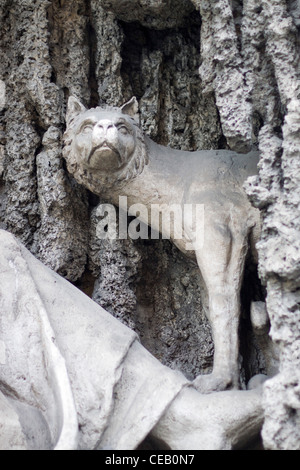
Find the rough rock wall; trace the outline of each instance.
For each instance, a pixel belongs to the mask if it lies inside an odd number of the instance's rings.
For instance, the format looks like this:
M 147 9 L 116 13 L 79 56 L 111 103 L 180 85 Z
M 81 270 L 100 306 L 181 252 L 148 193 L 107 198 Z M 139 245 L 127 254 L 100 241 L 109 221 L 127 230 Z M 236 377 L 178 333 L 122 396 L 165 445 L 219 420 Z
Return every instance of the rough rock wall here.
M 265 122 L 260 132 L 261 165 L 259 177 L 250 184 L 249 193 L 255 204 L 263 209 L 264 221 L 262 238 L 258 246 L 260 263 L 259 267 L 260 275 L 267 288 L 267 307 L 271 322 L 271 337 L 280 347 L 280 373 L 266 384 L 265 393 L 265 411 L 266 417 L 263 434 L 266 447 L 272 449 L 292 449 L 296 450 L 300 448 L 299 420 L 300 394 L 299 360 L 300 268 L 299 170 L 300 142 L 300 72 L 299 49 L 300 3 L 293 1 L 289 2 L 273 1 L 262 1 L 262 12 L 264 19 L 264 35 L 265 49 L 272 62 L 279 95 L 279 104 L 284 115 L 283 124 L 278 133 L 273 120 Z
M 61 85 L 55 83 L 55 70 L 52 64 L 54 41 L 49 33 L 50 17 L 48 1 L 35 2 L 31 1 L 19 2 L 3 1 L 1 5 L 1 75 L 6 85 L 6 97 L 5 112 L 2 117 L 6 141 L 4 161 L 5 201 L 5 212 L 4 221 L 6 228 L 12 232 L 43 261 L 70 280 L 74 280 L 83 273 L 86 260 L 87 242 L 85 223 L 87 219 L 87 205 L 81 190 L 68 176 L 62 167 L 61 150 L 61 135 L 64 111 L 64 91 Z M 76 53 L 76 35 L 73 29 L 75 23 L 70 22 L 72 31 L 69 36 L 66 22 L 63 26 L 66 38 L 63 38 L 69 63 L 74 64 L 74 57 Z M 79 91 L 75 74 L 69 88 L 72 94 Z M 84 81 L 85 77 L 81 65 L 80 82 Z M 82 42 L 80 46 L 81 56 L 85 56 Z
M 299 424 L 299 268 L 299 151 L 300 147 L 299 88 L 299 46 L 300 0 L 130 0 L 130 4 L 116 0 L 0 0 L 0 225 L 18 236 L 27 247 L 46 264 L 83 289 L 112 313 L 139 332 L 142 342 L 164 363 L 180 369 L 189 377 L 211 370 L 213 348 L 209 327 L 205 318 L 205 298 L 197 269 L 166 241 L 99 241 L 96 234 L 98 199 L 77 184 L 66 172 L 61 155 L 65 108 L 68 97 L 75 94 L 87 107 L 100 103 L 120 105 L 133 95 L 139 99 L 142 127 L 156 142 L 184 149 L 231 148 L 242 152 L 259 145 L 261 158 L 258 178 L 250 180 L 246 190 L 254 204 L 261 209 L 264 221 L 262 237 L 259 247 L 259 274 L 267 292 L 267 307 L 271 322 L 271 335 L 281 352 L 280 373 L 267 383 L 265 394 L 266 417 L 263 434 L 265 448 L 300 448 Z M 251 300 L 264 300 L 253 266 L 248 265 L 244 283 L 241 358 L 241 377 L 243 382 L 257 372 L 267 372 L 266 361 L 253 334 L 247 317 Z

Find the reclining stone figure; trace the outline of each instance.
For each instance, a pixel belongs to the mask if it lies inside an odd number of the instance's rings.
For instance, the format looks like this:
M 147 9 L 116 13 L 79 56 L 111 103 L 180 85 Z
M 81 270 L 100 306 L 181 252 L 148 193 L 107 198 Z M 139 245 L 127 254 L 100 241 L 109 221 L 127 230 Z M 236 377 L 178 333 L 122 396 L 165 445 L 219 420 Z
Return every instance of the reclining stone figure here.
M 171 228 L 150 212 L 163 205 L 167 222 L 172 219 L 171 209 L 175 205 L 183 208 L 182 238 L 176 236 L 176 227 L 171 230 L 170 238 L 182 252 L 196 260 L 200 270 L 207 290 L 209 305 L 208 318 L 211 325 L 214 344 L 214 361 L 212 374 L 200 375 L 193 382 L 200 392 L 207 392 L 239 387 L 239 369 L 238 362 L 239 346 L 240 292 L 244 269 L 245 259 L 249 249 L 255 254 L 255 245 L 260 229 L 260 218 L 258 210 L 252 207 L 243 189 L 243 184 L 248 177 L 257 173 L 258 153 L 240 154 L 225 150 L 196 151 L 192 152 L 176 150 L 156 144 L 143 134 L 137 122 L 138 105 L 135 97 L 120 108 L 100 107 L 88 110 L 74 97 L 70 97 L 67 110 L 64 155 L 68 170 L 76 180 L 94 193 L 118 206 L 120 196 L 126 196 L 128 205 L 143 204 L 147 209 L 148 216 L 140 215 L 141 221 L 147 224 L 156 219 L 154 229 L 165 235 Z M 204 224 L 197 219 L 197 212 L 185 212 L 184 208 L 189 205 L 195 206 L 200 205 L 204 208 Z
M 158 447 L 176 450 L 220 450 L 240 448 L 250 443 L 259 433 L 262 425 L 261 386 L 244 392 L 235 390 L 206 394 L 199 393 L 181 373 L 165 367 L 140 344 L 137 335 L 71 284 L 41 263 L 15 238 L 8 232 L 0 230 L 0 450 L 85 449 L 102 449 L 125 450 L 136 449 L 149 433 Z

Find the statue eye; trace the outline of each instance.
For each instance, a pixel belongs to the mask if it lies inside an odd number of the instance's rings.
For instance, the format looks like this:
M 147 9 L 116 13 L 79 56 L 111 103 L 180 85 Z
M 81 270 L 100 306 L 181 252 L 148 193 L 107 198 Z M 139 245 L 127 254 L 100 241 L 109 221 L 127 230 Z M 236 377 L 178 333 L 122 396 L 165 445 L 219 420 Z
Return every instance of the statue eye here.
M 127 135 L 129 132 L 126 126 L 125 125 L 122 125 L 118 126 L 118 131 L 124 135 Z
M 93 129 L 94 126 L 91 124 L 87 124 L 83 126 L 81 130 L 81 133 L 86 134 L 90 133 Z

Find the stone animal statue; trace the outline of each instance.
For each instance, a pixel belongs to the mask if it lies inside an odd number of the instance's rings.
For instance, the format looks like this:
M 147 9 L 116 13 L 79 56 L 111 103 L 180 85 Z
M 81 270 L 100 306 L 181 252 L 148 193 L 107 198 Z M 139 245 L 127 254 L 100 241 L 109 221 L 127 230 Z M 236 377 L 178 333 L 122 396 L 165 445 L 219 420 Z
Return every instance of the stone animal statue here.
M 151 211 L 162 205 L 169 221 L 172 217 L 171 211 L 174 204 L 183 208 L 187 205 L 201 205 L 204 209 L 204 222 L 197 224 L 197 215 L 191 211 L 183 212 L 183 237 L 176 239 L 174 231 L 169 236 L 181 251 L 196 260 L 202 275 L 207 291 L 209 311 L 207 315 L 211 325 L 214 344 L 214 358 L 212 374 L 198 376 L 194 382 L 195 387 L 203 393 L 239 387 L 239 340 L 238 335 L 240 312 L 240 292 L 246 255 L 255 244 L 260 228 L 260 218 L 258 210 L 252 207 L 243 189 L 243 183 L 248 177 L 257 173 L 258 153 L 239 154 L 228 150 L 188 151 L 175 150 L 155 143 L 142 133 L 137 121 L 138 109 L 137 99 L 133 98 L 120 108 L 110 107 L 99 107 L 87 110 L 76 98 L 70 96 L 66 119 L 67 126 L 64 138 L 64 155 L 68 170 L 78 182 L 113 204 L 118 205 L 120 196 L 126 196 L 129 207 L 134 204 L 142 204 L 147 207 L 149 216 L 147 220 L 140 215 L 141 220 L 147 224 L 152 220 L 159 220 L 154 228 L 164 234 L 168 229 L 159 218 L 150 217 Z

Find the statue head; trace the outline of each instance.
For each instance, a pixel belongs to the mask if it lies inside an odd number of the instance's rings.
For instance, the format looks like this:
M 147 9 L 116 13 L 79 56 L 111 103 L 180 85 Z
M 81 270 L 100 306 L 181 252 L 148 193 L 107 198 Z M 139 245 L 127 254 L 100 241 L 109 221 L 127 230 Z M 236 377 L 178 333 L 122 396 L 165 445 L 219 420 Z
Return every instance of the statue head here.
M 103 186 L 110 187 L 133 178 L 142 172 L 147 161 L 147 154 L 142 133 L 138 124 L 138 105 L 135 97 L 119 108 L 107 106 L 87 109 L 75 97 L 69 97 L 66 119 L 67 128 L 64 137 L 64 150 L 63 155 L 67 163 L 68 171 L 73 174 L 76 180 L 90 189 L 93 193 L 100 194 L 103 190 Z

